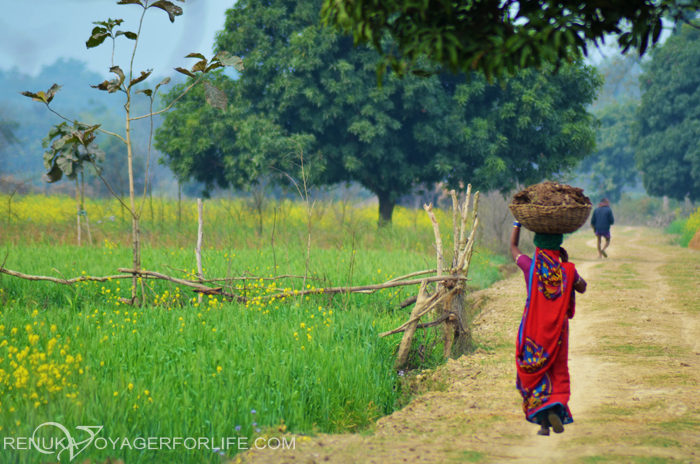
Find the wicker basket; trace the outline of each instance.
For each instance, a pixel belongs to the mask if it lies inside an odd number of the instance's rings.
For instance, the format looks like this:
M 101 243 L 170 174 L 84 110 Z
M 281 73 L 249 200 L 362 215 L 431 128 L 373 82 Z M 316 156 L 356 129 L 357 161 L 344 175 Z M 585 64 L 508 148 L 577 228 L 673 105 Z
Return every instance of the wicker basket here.
M 514 217 L 526 228 L 536 233 L 558 234 L 573 233 L 586 223 L 591 211 L 592 205 L 581 206 L 575 205 L 546 206 L 526 204 L 511 204 L 509 207 Z

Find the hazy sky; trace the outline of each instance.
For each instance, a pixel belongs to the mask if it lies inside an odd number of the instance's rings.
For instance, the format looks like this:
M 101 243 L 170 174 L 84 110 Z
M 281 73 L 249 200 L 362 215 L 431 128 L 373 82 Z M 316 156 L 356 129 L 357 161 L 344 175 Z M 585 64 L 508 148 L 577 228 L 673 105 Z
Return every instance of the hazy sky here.
M 59 57 L 74 58 L 87 62 L 89 69 L 107 76 L 111 58 L 111 40 L 107 40 L 99 47 L 88 50 L 85 45 L 93 27 L 92 22 L 118 18 L 125 20 L 118 29 L 136 32 L 142 8 L 137 5 L 116 5 L 117 0 L 0 0 L 3 14 L 0 18 L 0 69 L 8 70 L 15 66 L 25 73 L 35 76 L 44 65 L 52 64 Z M 235 0 L 186 0 L 186 2 L 172 1 L 185 11 L 171 23 L 166 12 L 155 8 L 148 10 L 145 18 L 134 67 L 135 73 L 150 68 L 154 68 L 154 76 L 171 75 L 172 68 L 180 66 L 190 68 L 196 61 L 184 58 L 188 53 L 198 52 L 211 57 L 216 32 L 223 28 L 226 10 L 234 5 Z M 115 64 L 127 71 L 134 42 L 121 36 L 117 41 Z

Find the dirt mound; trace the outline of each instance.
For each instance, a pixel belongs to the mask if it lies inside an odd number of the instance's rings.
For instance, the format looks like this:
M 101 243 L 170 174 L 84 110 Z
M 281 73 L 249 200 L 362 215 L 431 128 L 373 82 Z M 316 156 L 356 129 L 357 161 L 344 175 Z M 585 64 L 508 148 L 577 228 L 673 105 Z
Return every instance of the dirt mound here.
M 592 205 L 591 200 L 583 194 L 583 189 L 572 187 L 568 185 L 555 182 L 544 182 L 542 183 L 533 185 L 516 194 L 513 199 L 513 204 L 517 205 L 530 204 L 543 206 L 576 205 L 585 206 Z

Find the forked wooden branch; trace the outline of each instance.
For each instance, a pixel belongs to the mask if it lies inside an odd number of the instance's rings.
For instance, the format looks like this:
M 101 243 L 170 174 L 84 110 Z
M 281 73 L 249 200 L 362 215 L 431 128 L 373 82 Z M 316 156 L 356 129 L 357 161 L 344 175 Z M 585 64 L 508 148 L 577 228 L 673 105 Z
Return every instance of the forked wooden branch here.
M 119 268 L 118 272 L 126 273 L 134 275 L 145 276 L 157 279 L 166 280 L 188 287 L 193 288 L 195 292 L 202 294 L 213 295 L 219 295 L 236 300 L 239 302 L 244 302 L 248 301 L 248 298 L 226 292 L 219 288 L 212 288 L 198 283 L 180 279 L 156 272 L 150 271 Z
M 480 193 L 476 192 L 474 196 L 473 222 L 470 234 L 468 239 L 465 239 L 464 243 L 463 248 L 460 249 L 460 254 L 456 269 L 463 269 L 466 265 L 468 268 L 468 263 L 464 264 L 467 259 L 467 251 L 469 247 L 472 247 L 474 242 L 478 225 L 478 208 Z M 465 224 L 466 224 L 466 218 L 462 217 Z M 464 228 L 461 233 L 465 233 Z M 471 258 L 471 255 L 468 256 Z
M 130 275 L 119 275 L 99 277 L 87 276 L 82 276 L 70 279 L 63 279 L 47 276 L 42 276 L 30 275 L 3 268 L 0 268 L 0 273 L 1 273 L 31 281 L 46 281 L 64 285 L 71 285 L 77 283 L 88 281 L 103 282 L 120 279 L 129 279 L 133 277 Z
M 424 205 L 424 208 L 428 215 L 431 221 L 433 228 L 435 237 L 437 254 L 437 272 L 438 276 L 442 276 L 442 271 L 444 267 L 444 257 L 442 240 L 440 234 L 439 225 L 435 216 L 432 203 L 428 205 Z
M 412 311 L 411 316 L 408 322 L 401 327 L 404 329 L 404 334 L 398 350 L 395 367 L 400 367 L 405 363 L 408 357 L 414 333 L 415 333 L 420 315 L 427 307 L 429 311 L 432 305 L 432 303 L 437 297 L 437 292 L 430 297 L 427 292 L 427 281 L 424 280 L 421 284 L 417 297 L 416 305 Z M 380 334 L 380 337 L 389 335 L 389 333 L 384 334 Z
M 428 323 L 422 323 L 416 325 L 416 329 L 421 329 L 434 327 L 448 320 L 457 319 L 454 313 L 449 312 L 442 315 L 436 319 Z M 408 329 L 406 328 L 402 329 L 396 329 L 399 331 L 394 333 L 403 332 Z
M 70 279 L 62 279 L 53 277 L 30 275 L 0 267 L 0 273 L 32 281 L 46 281 L 66 285 L 70 285 L 86 281 L 106 282 L 111 280 L 126 279 L 131 279 L 134 274 L 150 280 L 166 280 L 192 289 L 197 293 L 209 295 L 219 295 L 234 299 L 239 302 L 247 302 L 249 298 L 224 291 L 221 287 L 213 288 L 202 284 L 212 282 L 221 282 L 233 280 L 277 280 L 272 278 L 250 277 L 237 278 L 231 279 L 187 280 L 152 271 L 123 268 L 117 270 L 123 274 L 103 277 L 83 276 Z M 355 293 L 373 293 L 379 290 L 403 286 L 418 285 L 424 280 L 428 282 L 439 282 L 447 280 L 468 280 L 461 276 L 429 277 L 425 279 L 404 280 L 413 277 L 436 272 L 435 268 L 397 277 L 384 283 L 351 287 L 329 287 L 293 292 L 284 292 L 263 296 L 266 299 L 317 294 Z M 302 276 L 278 276 L 278 279 L 287 277 L 292 278 L 298 278 Z
M 445 323 L 444 334 L 445 339 L 444 356 L 449 358 L 457 324 L 460 334 L 465 331 L 459 314 L 453 312 L 452 305 L 454 296 L 464 291 L 463 281 L 469 270 L 479 221 L 478 216 L 479 192 L 475 192 L 472 216 L 472 229 L 467 237 L 467 224 L 469 213 L 469 203 L 471 199 L 471 184 L 469 184 L 467 190 L 463 207 L 460 208 L 455 190 L 450 191 L 453 207 L 453 255 L 450 269 L 446 269 L 451 277 L 459 279 L 449 279 L 441 276 L 444 266 L 444 258 L 443 247 L 438 224 L 433 209 L 432 204 L 423 206 L 429 217 L 434 231 L 437 254 L 437 263 L 438 277 L 441 277 L 443 284 L 438 286 L 436 292 L 429 297 L 426 292 L 427 278 L 423 281 L 417 297 L 407 299 L 400 304 L 402 308 L 412 304 L 415 300 L 416 305 L 413 309 L 408 321 L 392 331 L 384 332 L 378 336 L 383 337 L 402 332 L 404 332 L 397 356 L 396 367 L 402 366 L 407 360 L 410 348 L 416 329 L 432 327 Z M 429 323 L 419 324 L 420 318 L 424 316 L 429 312 L 439 307 L 444 306 L 441 315 Z
M 450 191 L 453 207 L 453 240 L 454 244 L 453 249 L 452 266 L 455 266 L 457 262 L 459 250 L 460 235 L 459 228 L 460 223 L 459 216 L 459 204 L 455 189 Z
M 466 226 L 468 217 L 469 209 L 469 205 L 471 198 L 471 192 L 472 188 L 471 184 L 468 184 L 464 204 L 460 212 L 461 213 L 460 234 L 460 240 L 459 249 L 463 250 L 466 244 Z
M 458 281 L 468 280 L 459 274 L 458 276 L 436 276 L 418 280 L 398 281 L 392 281 L 381 284 L 368 285 L 352 287 L 333 287 L 281 293 L 263 296 L 262 298 L 267 299 L 275 298 L 275 299 L 316 294 L 354 293 L 366 293 L 370 291 L 374 292 L 379 290 L 403 286 L 417 285 L 423 282 L 429 283 L 432 282 L 443 282 L 447 280 Z
M 383 337 L 405 331 L 405 329 L 414 323 L 418 322 L 420 318 L 432 310 L 448 297 L 456 293 L 460 289 L 456 287 L 447 292 L 436 292 L 429 296 L 426 293 L 422 300 L 420 290 L 416 303 L 409 320 L 397 328 L 390 331 L 379 334 L 379 337 Z

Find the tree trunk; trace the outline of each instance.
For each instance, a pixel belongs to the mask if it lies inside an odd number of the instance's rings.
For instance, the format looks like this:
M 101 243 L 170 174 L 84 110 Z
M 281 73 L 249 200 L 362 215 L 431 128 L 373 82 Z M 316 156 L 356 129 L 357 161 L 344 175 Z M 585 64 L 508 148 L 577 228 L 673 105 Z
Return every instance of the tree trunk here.
M 85 206 L 85 202 L 84 195 L 85 197 L 84 184 L 84 175 L 81 171 L 80 175 L 81 181 L 81 203 L 80 208 L 84 213 L 86 221 L 86 226 L 88 237 L 89 243 L 92 247 L 92 241 L 90 228 L 89 219 Z
M 466 297 L 464 288 L 445 303 L 444 313 L 451 312 L 454 316 L 454 320 L 451 318 L 444 322 L 444 359 L 451 357 L 457 358 L 463 354 L 469 352 L 472 347 L 472 342 L 471 329 L 468 323 L 468 317 L 466 307 Z
M 392 221 L 393 210 L 396 205 L 396 201 L 391 199 L 391 194 L 388 192 L 379 192 L 377 195 L 379 202 L 379 213 L 378 226 L 381 227 L 390 226 Z
M 198 227 L 197 242 L 195 250 L 197 269 L 197 274 L 200 281 L 204 279 L 202 266 L 201 251 L 203 236 L 203 204 L 202 199 L 198 198 L 197 200 L 198 212 Z M 203 298 L 202 293 L 198 293 L 198 303 L 202 303 Z
M 126 117 L 126 140 L 127 150 L 130 204 L 132 220 L 133 267 L 135 271 L 140 271 L 140 230 L 139 217 L 136 209 L 135 196 L 134 174 L 133 165 L 133 153 L 131 141 L 130 112 L 130 96 L 127 92 Z M 134 273 L 132 283 L 131 301 L 134 305 L 137 300 L 137 296 L 138 274 Z
M 181 196 L 182 186 L 180 181 L 178 179 L 178 219 L 177 223 L 178 231 L 182 230 L 181 229 Z
M 77 218 L 77 242 L 78 246 L 81 246 L 81 224 L 80 215 L 81 211 L 80 198 L 80 193 L 79 182 L 76 176 L 76 196 Z

